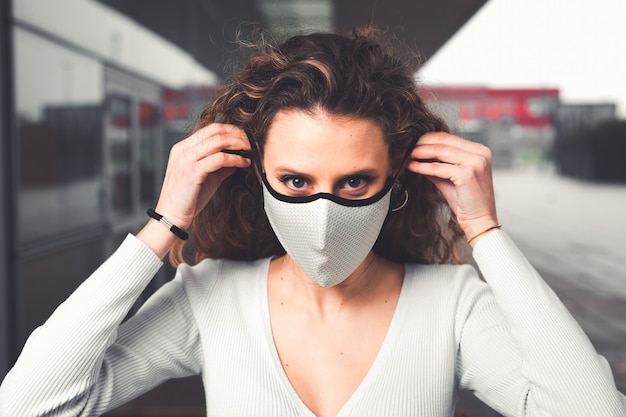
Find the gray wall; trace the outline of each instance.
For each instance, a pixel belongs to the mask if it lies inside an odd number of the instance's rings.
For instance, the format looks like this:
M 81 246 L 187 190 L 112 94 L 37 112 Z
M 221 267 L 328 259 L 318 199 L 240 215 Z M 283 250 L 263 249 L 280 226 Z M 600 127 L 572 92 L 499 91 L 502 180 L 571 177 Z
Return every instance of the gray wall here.
M 15 359 L 15 313 L 13 292 L 15 272 L 14 254 L 15 233 L 12 219 L 15 200 L 13 196 L 14 184 L 13 168 L 14 154 L 12 136 L 13 138 L 13 82 L 12 53 L 11 0 L 0 2 L 0 379 L 2 379 Z

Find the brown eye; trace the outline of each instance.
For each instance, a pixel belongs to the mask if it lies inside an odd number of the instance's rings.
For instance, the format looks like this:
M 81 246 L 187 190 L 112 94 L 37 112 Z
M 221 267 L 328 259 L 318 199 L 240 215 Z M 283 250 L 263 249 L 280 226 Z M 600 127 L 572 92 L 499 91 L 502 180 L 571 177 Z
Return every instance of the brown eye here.
M 360 186 L 364 185 L 365 181 L 363 178 L 359 177 L 355 177 L 353 178 L 349 178 L 346 182 L 346 187 L 349 188 L 353 188 L 351 189 L 362 187 Z
M 304 178 L 295 176 L 285 176 L 281 178 L 280 177 L 280 181 L 285 184 L 286 184 L 286 186 L 292 189 L 298 190 L 306 187 L 307 186 L 307 182 Z
M 305 181 L 301 178 L 294 178 L 289 181 L 290 186 L 297 189 L 302 188 L 306 185 Z

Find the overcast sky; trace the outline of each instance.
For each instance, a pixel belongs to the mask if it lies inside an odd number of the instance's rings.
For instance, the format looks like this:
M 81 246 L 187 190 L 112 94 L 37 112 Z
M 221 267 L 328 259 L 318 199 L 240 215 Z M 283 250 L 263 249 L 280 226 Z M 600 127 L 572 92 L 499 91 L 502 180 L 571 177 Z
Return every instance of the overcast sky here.
M 479 85 L 493 87 L 556 87 L 560 89 L 563 102 L 616 102 L 620 116 L 626 117 L 626 0 L 488 0 L 481 10 L 430 59 L 421 72 L 422 82 L 444 84 Z

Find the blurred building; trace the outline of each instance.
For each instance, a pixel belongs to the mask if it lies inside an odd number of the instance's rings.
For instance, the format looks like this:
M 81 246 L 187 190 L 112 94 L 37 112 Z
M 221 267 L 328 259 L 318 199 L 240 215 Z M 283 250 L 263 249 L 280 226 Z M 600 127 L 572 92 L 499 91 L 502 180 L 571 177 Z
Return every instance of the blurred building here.
M 423 97 L 437 113 L 442 115 L 454 131 L 461 136 L 488 145 L 492 150 L 494 167 L 509 167 L 516 164 L 540 161 L 547 157 L 555 136 L 554 115 L 559 105 L 559 90 L 552 88 L 537 88 L 503 89 L 480 87 L 450 87 L 439 86 L 423 88 L 421 92 Z
M 170 149 L 172 145 L 178 141 L 194 128 L 195 123 L 198 119 L 206 105 L 215 95 L 219 87 L 217 84 L 212 86 L 190 86 L 178 89 L 166 88 L 162 89 L 162 97 L 163 103 L 162 116 L 164 127 L 164 139 L 166 148 Z
M 186 52 L 101 3 L 83 0 L 20 0 L 1 2 L 0 121 L 2 140 L 0 170 L 2 201 L 0 208 L 0 362 L 0 380 L 12 364 L 27 337 L 111 252 L 127 234 L 137 232 L 146 221 L 146 208 L 155 206 L 170 146 L 165 141 L 164 90 L 195 84 L 214 85 L 220 80 L 212 71 L 200 65 Z M 146 295 L 171 277 L 171 271 L 163 270 L 154 280 Z
M 615 103 L 585 104 L 580 103 L 578 104 L 562 104 L 556 110 L 554 117 L 556 132 L 558 137 L 562 138 L 571 137 L 582 131 L 590 129 L 600 124 L 617 118 L 617 107 Z
M 617 121 L 617 106 L 613 103 L 586 104 L 580 103 L 563 105 L 558 108 L 555 114 L 556 140 L 552 155 L 556 169 L 560 174 L 593 181 L 626 181 L 626 169 L 623 156 L 626 149 L 626 142 L 624 126 L 617 124 L 612 127 L 608 123 Z

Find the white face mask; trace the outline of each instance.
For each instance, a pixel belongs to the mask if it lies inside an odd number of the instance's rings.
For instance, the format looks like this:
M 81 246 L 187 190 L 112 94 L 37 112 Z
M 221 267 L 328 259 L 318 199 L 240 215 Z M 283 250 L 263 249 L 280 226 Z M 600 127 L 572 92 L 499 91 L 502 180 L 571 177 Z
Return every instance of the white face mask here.
M 264 172 L 256 143 L 246 131 L 252 150 L 250 156 L 261 174 L 263 190 L 263 205 L 271 226 L 282 246 L 304 273 L 322 287 L 330 287 L 341 283 L 361 264 L 373 247 L 379 235 L 390 207 L 392 186 L 398 174 L 388 178 L 383 189 L 374 196 L 360 200 L 350 200 L 325 192 L 303 197 L 292 197 L 283 195 L 272 189 Z M 406 161 L 417 140 L 417 136 L 407 149 L 402 162 Z
M 330 194 L 323 193 L 303 198 L 291 198 L 277 193 L 272 190 L 264 177 L 263 186 L 264 208 L 270 223 L 278 239 L 286 251 L 307 276 L 322 287 L 331 287 L 344 281 L 363 261 L 374 245 L 380 233 L 384 221 L 389 211 L 391 191 L 390 186 L 375 196 L 366 200 L 346 200 Z

